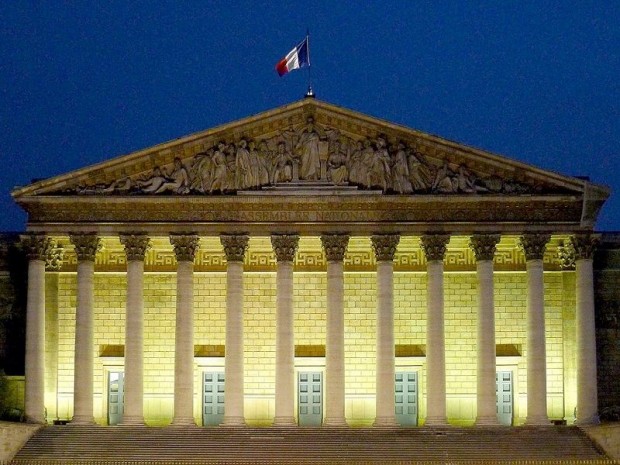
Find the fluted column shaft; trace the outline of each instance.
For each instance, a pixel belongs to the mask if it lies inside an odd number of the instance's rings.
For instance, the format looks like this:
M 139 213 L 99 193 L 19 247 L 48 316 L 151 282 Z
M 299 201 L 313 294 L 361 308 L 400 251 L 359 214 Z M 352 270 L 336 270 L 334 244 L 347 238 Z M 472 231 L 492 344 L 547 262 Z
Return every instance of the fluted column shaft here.
M 325 417 L 324 424 L 328 426 L 345 426 L 345 385 L 344 340 L 344 274 L 343 261 L 349 239 L 349 235 L 322 235 L 321 240 L 327 259 L 327 293 L 326 336 L 326 400 Z
M 245 425 L 244 406 L 244 349 L 243 326 L 243 259 L 248 246 L 249 237 L 245 235 L 221 235 L 220 239 L 227 258 L 226 322 L 225 355 L 225 409 L 223 425 L 230 426 Z
M 32 423 L 45 423 L 45 402 L 44 398 L 45 388 L 45 271 L 46 259 L 53 246 L 51 239 L 42 235 L 23 235 L 22 244 L 29 260 L 28 272 L 26 322 L 25 381 L 25 413 L 26 421 Z
M 170 241 L 173 246 L 177 262 L 176 320 L 175 335 L 175 371 L 174 394 L 174 410 L 173 425 L 194 425 L 193 408 L 193 401 L 194 397 L 193 388 L 194 361 L 193 324 L 194 320 L 193 297 L 193 263 L 199 240 L 196 235 L 170 235 Z
M 94 234 L 75 234 L 70 236 L 71 241 L 74 245 L 78 261 L 77 268 L 77 291 L 75 343 L 74 378 L 74 411 L 72 424 L 94 424 L 93 405 L 94 322 L 93 310 L 94 300 L 94 262 L 96 254 L 100 247 L 100 239 Z
M 446 251 L 446 246 L 451 238 L 447 235 L 426 235 L 421 237 L 421 245 L 425 253 L 427 261 L 427 321 L 426 344 L 427 415 L 425 425 L 430 426 L 439 426 L 447 424 L 446 403 L 445 335 L 444 326 L 444 273 L 443 261 Z
M 546 355 L 545 332 L 544 293 L 543 259 L 545 248 L 550 236 L 545 234 L 526 234 L 521 239 L 521 245 L 526 255 L 527 285 L 527 390 L 528 410 L 526 424 L 533 425 L 550 425 L 547 412 Z
M 576 304 L 577 360 L 577 416 L 576 423 L 583 425 L 599 423 L 598 410 L 595 319 L 594 301 L 593 260 L 594 249 L 598 239 L 588 235 L 579 235 L 571 238 L 576 254 Z
M 478 286 L 477 360 L 477 412 L 476 425 L 498 425 L 496 411 L 496 357 L 495 334 L 494 304 L 493 259 L 496 246 L 500 239 L 500 235 L 473 235 L 470 241 L 470 245 L 476 255 Z
M 150 245 L 149 237 L 142 234 L 129 234 L 120 236 L 121 242 L 124 246 L 127 258 L 127 293 L 125 335 L 124 412 L 122 425 L 144 425 L 143 400 L 143 345 L 144 311 L 143 307 L 144 277 L 144 260 L 146 252 Z
M 294 409 L 295 402 L 294 347 L 294 322 L 293 299 L 293 262 L 298 245 L 299 235 L 271 235 L 271 241 L 277 259 L 276 294 L 276 354 L 275 411 L 274 426 L 290 426 L 295 424 Z
M 376 371 L 376 415 L 374 426 L 392 426 L 396 424 L 395 417 L 395 395 L 394 391 L 395 375 L 395 358 L 393 308 L 393 260 L 400 237 L 399 235 L 372 235 L 371 242 L 377 261 L 377 348 Z

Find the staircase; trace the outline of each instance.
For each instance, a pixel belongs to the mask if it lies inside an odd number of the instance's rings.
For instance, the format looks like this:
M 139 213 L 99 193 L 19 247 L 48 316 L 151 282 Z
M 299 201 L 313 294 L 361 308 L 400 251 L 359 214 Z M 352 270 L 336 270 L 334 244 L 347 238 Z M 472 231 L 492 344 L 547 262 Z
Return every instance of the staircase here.
M 180 465 L 219 464 L 399 464 L 447 463 L 454 464 L 560 464 L 611 464 L 582 431 L 575 427 L 529 427 L 507 428 L 502 427 L 392 428 L 276 428 L 191 427 L 71 426 L 47 426 L 32 437 L 11 463 L 15 465 L 92 464 L 176 464 Z

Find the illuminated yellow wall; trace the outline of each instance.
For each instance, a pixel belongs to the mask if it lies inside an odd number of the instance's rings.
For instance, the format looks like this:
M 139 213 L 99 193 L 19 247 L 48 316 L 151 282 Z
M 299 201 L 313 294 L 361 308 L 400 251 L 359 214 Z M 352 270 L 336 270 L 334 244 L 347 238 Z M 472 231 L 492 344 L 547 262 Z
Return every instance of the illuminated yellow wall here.
M 248 424 L 270 425 L 274 414 L 276 273 L 272 271 L 244 273 L 245 410 Z M 176 294 L 176 274 L 166 271 L 144 273 L 144 410 L 148 424 L 168 424 L 173 416 L 174 340 Z M 445 314 L 448 417 L 453 424 L 471 424 L 476 417 L 476 340 L 477 284 L 475 271 L 445 273 Z M 346 416 L 351 425 L 370 425 L 374 419 L 375 357 L 376 273 L 367 271 L 347 271 L 345 275 L 345 318 Z M 548 409 L 551 418 L 560 419 L 574 410 L 574 394 L 574 285 L 573 272 L 545 272 Z M 48 325 L 48 339 L 57 340 L 57 352 L 47 350 L 47 368 L 59 376 L 47 376 L 46 399 L 49 420 L 72 418 L 76 275 L 72 271 L 48 275 L 47 297 L 50 308 L 57 308 L 57 336 L 52 336 L 54 325 Z M 522 423 L 527 415 L 526 313 L 526 274 L 522 272 L 495 272 L 496 344 L 517 349 L 521 354 L 499 354 L 498 369 L 514 371 L 515 379 L 515 423 Z M 106 406 L 107 372 L 123 369 L 123 357 L 113 352 L 101 354 L 111 347 L 124 345 L 126 282 L 124 273 L 97 272 L 95 276 L 95 337 L 94 384 L 96 421 L 106 424 Z M 423 350 L 426 342 L 426 276 L 424 272 L 396 271 L 394 277 L 395 345 Z M 294 275 L 295 341 L 297 346 L 320 347 L 325 345 L 326 276 L 324 272 L 296 271 Z M 226 272 L 195 272 L 194 285 L 195 326 L 194 341 L 196 346 L 222 347 L 225 341 L 226 295 Z M 223 371 L 224 359 L 216 354 L 195 357 L 195 418 L 201 423 L 201 375 L 204 370 Z M 425 360 L 421 353 L 397 357 L 396 370 L 419 372 L 420 421 L 425 417 Z M 296 368 L 324 370 L 324 357 L 296 357 Z M 50 385 L 55 380 L 58 387 Z

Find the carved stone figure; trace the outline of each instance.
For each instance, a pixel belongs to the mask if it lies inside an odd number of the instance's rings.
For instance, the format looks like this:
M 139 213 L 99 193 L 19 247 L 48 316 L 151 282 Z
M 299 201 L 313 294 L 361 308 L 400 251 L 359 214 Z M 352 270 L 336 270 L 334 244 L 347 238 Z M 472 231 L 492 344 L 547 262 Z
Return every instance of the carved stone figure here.
M 409 178 L 409 172 L 407 158 L 407 154 L 405 145 L 402 142 L 398 144 L 397 149 L 393 156 L 391 173 L 392 185 L 393 190 L 401 194 L 410 194 L 413 190 Z
M 152 172 L 151 176 L 144 180 L 137 182 L 137 185 L 140 189 L 142 193 L 155 193 L 166 183 L 166 179 L 163 175 L 162 171 L 160 167 L 155 167 Z
M 191 171 L 192 179 L 190 186 L 191 190 L 195 190 L 202 193 L 209 193 L 213 179 L 214 165 L 212 159 L 213 151 L 212 149 L 207 152 L 201 152 L 195 156 Z
M 347 158 L 346 148 L 343 148 L 342 144 L 338 139 L 332 143 L 332 146 L 327 163 L 327 180 L 337 185 L 345 184 L 348 180 L 348 170 L 346 166 Z
M 357 141 L 348 159 L 347 164 L 349 175 L 349 181 L 354 184 L 359 185 L 364 185 L 365 174 L 363 162 L 362 157 L 363 145 L 362 141 Z
M 216 150 L 214 151 L 212 159 L 213 167 L 213 180 L 209 192 L 210 193 L 218 191 L 223 192 L 228 189 L 228 170 L 226 160 L 226 156 L 224 152 L 227 145 L 220 141 Z
M 258 179 L 257 166 L 252 164 L 249 151 L 247 148 L 247 143 L 243 138 L 237 145 L 235 162 L 236 172 L 236 181 L 235 183 L 236 189 L 255 188 L 258 184 Z
M 296 150 L 299 154 L 300 158 L 300 179 L 305 180 L 319 180 L 321 175 L 320 152 L 319 150 L 320 140 L 326 138 L 321 130 L 315 125 L 313 117 L 308 117 L 306 126 L 299 134 L 299 139 L 296 145 Z
M 376 148 L 371 159 L 371 165 L 368 175 L 369 183 L 369 187 L 380 187 L 384 192 L 387 191 L 391 183 L 390 162 L 390 158 L 385 139 L 382 137 L 378 137 L 376 141 Z
M 285 142 L 279 142 L 275 156 L 275 160 L 274 183 L 283 182 L 290 182 L 292 179 L 292 158 L 290 154 L 286 152 Z
M 408 158 L 409 178 L 413 191 L 423 191 L 428 190 L 431 188 L 433 180 L 432 174 L 430 169 L 425 162 L 421 154 L 417 153 L 410 149 L 407 154 Z
M 444 162 L 443 166 L 437 171 L 432 187 L 433 191 L 441 193 L 456 193 L 458 186 L 458 181 L 455 176 L 453 171 L 449 167 L 448 162 Z
M 251 166 L 255 168 L 256 182 L 257 180 L 256 187 L 263 186 L 269 184 L 269 174 L 268 167 L 265 161 L 261 155 L 256 149 L 256 142 L 252 140 L 248 143 Z

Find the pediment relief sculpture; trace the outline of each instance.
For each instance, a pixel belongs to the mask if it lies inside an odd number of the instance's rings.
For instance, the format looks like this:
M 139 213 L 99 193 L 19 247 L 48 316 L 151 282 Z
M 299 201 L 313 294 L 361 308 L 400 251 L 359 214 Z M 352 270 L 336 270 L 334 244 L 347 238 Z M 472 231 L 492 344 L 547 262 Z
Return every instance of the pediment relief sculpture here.
M 416 150 L 413 144 L 400 140 L 389 141 L 386 136 L 357 138 L 342 134 L 339 130 L 317 124 L 311 115 L 301 127 L 286 129 L 271 137 L 253 139 L 245 138 L 235 141 L 223 140 L 188 159 L 175 158 L 171 167 L 155 166 L 150 172 L 135 176 L 127 176 L 104 185 L 78 186 L 62 193 L 69 194 L 92 195 L 166 195 L 234 194 L 239 191 L 249 191 L 289 183 L 298 183 L 302 185 L 324 184 L 338 186 L 355 186 L 360 189 L 378 190 L 388 194 L 510 194 L 533 193 L 537 188 L 491 176 L 485 178 L 472 173 L 468 167 L 436 159 L 429 159 Z

